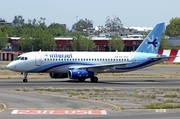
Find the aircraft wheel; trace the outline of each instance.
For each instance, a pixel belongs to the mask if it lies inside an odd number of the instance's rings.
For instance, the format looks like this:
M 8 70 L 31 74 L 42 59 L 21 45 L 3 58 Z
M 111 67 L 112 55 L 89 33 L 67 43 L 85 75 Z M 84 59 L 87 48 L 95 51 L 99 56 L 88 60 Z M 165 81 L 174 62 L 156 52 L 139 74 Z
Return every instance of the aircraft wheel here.
M 90 81 L 94 83 L 98 82 L 98 77 L 93 77 L 89 80 L 92 80 Z
M 27 79 L 23 79 L 23 82 L 28 82 L 28 80 Z
M 86 80 L 84 79 L 78 79 L 79 82 L 84 82 Z

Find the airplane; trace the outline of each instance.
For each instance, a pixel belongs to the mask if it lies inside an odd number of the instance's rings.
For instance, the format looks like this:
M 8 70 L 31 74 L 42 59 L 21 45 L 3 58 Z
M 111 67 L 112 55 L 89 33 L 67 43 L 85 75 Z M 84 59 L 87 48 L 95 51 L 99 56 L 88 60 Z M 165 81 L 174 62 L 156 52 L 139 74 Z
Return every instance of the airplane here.
M 97 74 L 102 73 L 119 73 L 137 70 L 143 68 L 159 63 L 163 62 L 169 59 L 170 57 L 163 55 L 158 54 L 158 50 L 160 45 L 161 38 L 164 28 L 164 22 L 157 24 L 153 29 L 146 37 L 137 49 L 133 52 L 68 52 L 46 51 L 40 51 L 24 53 L 19 56 L 13 61 L 8 64 L 7 67 L 10 70 L 18 72 L 23 72 L 24 76 L 23 82 L 28 82 L 27 77 L 28 73 L 49 73 L 51 78 L 63 78 L 78 79 L 79 82 L 83 82 L 90 77 L 90 82 L 98 82 Z

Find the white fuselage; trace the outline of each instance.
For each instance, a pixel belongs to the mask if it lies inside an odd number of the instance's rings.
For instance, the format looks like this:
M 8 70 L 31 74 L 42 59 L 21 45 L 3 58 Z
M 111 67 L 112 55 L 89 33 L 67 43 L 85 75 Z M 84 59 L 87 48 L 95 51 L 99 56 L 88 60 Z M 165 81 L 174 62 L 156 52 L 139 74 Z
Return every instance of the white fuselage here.
M 22 72 L 30 72 L 34 73 L 41 72 L 49 72 L 64 73 L 68 73 L 69 70 L 74 67 L 89 66 L 93 65 L 97 65 L 100 67 L 94 68 L 88 68 L 89 71 L 92 71 L 96 73 L 115 72 L 123 72 L 135 70 L 167 60 L 168 59 L 163 59 L 159 58 L 158 54 L 145 53 L 129 52 L 28 52 L 30 53 L 25 53 L 19 56 L 20 58 L 17 60 L 15 60 L 8 65 L 8 69 L 15 71 Z M 116 64 L 118 65 L 107 66 L 106 65 L 107 64 Z M 157 57 L 155 60 L 151 59 L 155 57 Z M 101 65 L 105 65 L 102 68 Z M 25 57 L 23 58 L 21 60 L 21 57 Z

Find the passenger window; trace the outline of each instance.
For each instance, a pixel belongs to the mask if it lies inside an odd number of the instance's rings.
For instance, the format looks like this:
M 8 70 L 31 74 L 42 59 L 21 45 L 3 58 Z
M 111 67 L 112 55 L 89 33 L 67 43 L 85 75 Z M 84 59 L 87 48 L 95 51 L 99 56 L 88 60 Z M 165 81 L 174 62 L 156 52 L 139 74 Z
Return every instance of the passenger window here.
M 25 61 L 26 60 L 29 58 L 25 57 Z

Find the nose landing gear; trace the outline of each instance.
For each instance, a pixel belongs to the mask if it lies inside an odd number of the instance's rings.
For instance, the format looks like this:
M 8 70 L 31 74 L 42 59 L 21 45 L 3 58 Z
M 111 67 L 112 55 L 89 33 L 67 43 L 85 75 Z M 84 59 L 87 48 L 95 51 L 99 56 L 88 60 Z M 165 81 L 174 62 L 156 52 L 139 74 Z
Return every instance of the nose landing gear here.
M 28 73 L 27 72 L 23 72 L 24 77 L 23 82 L 26 82 L 24 83 L 28 82 L 27 77 Z

